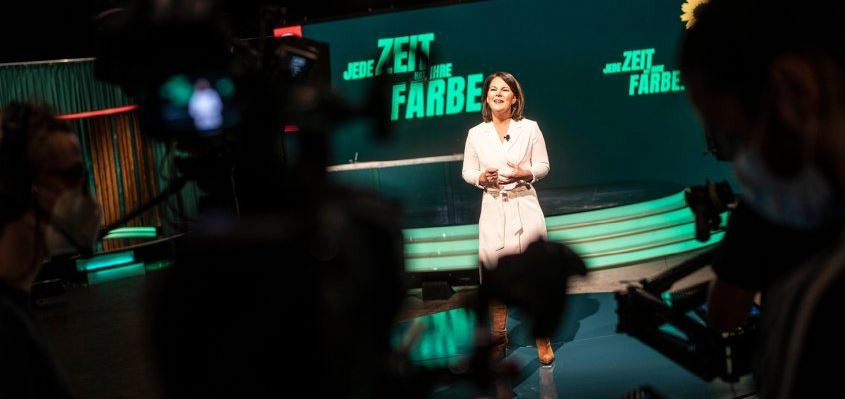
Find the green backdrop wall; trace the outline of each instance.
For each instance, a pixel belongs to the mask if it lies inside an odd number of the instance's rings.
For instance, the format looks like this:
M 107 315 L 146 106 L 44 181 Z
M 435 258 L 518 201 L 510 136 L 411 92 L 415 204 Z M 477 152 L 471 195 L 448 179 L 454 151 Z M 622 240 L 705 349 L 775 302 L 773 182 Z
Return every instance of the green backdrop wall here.
M 503 70 L 513 72 L 523 85 L 527 100 L 526 116 L 539 122 L 548 146 L 552 169 L 542 188 L 587 186 L 641 181 L 689 184 L 728 177 L 729 166 L 702 154 L 705 146 L 702 131 L 683 90 L 646 94 L 637 85 L 629 96 L 631 76 L 640 72 L 603 73 L 606 64 L 619 62 L 621 67 L 658 65 L 668 74 L 677 69 L 676 52 L 685 25 L 680 20 L 682 0 L 524 0 L 520 1 L 492 0 L 304 25 L 304 36 L 331 44 L 332 87 L 351 98 L 362 99 L 372 82 L 372 78 L 343 80 L 350 62 L 374 60 L 374 70 L 381 57 L 380 39 L 434 33 L 434 39 L 429 42 L 431 65 L 451 63 L 452 75 L 463 77 Z M 336 134 L 332 163 L 346 163 L 358 153 L 358 161 L 389 160 L 462 153 L 467 130 L 481 121 L 480 112 L 463 112 L 452 115 L 405 119 L 406 108 L 400 103 L 398 120 L 394 121 L 395 139 L 386 144 L 375 143 L 361 125 L 347 126 Z M 393 190 L 414 174 L 410 172 L 395 182 L 383 181 L 389 195 L 406 196 Z M 395 73 L 394 78 L 408 90 L 415 73 Z M 624 51 L 654 49 L 636 54 Z M 679 90 L 683 83 L 671 82 Z M 384 66 L 394 66 L 391 59 Z M 404 42 L 403 49 L 412 45 Z

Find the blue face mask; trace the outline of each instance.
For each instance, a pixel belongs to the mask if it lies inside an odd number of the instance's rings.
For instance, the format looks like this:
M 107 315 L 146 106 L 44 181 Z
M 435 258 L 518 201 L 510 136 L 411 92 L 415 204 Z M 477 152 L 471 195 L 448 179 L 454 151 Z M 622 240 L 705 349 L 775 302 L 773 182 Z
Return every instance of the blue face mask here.
M 788 177 L 780 177 L 773 174 L 756 147 L 741 151 L 734 161 L 734 170 L 741 187 L 743 200 L 764 217 L 781 225 L 803 230 L 813 229 L 835 220 L 842 220 L 844 213 L 843 208 L 831 183 L 813 163 L 808 163 L 797 173 Z

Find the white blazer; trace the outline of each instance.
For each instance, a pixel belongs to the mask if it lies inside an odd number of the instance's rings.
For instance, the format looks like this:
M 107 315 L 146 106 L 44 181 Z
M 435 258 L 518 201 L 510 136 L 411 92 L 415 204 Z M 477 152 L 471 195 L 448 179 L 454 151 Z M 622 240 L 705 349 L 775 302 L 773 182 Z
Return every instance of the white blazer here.
M 530 181 L 510 183 L 499 187 L 500 191 L 487 189 L 482 196 L 482 204 L 479 222 L 479 261 L 487 268 L 495 268 L 499 257 L 510 254 L 523 252 L 532 241 L 546 238 L 545 218 L 539 204 L 533 184 L 547 175 L 550 169 L 550 165 L 543 135 L 535 121 L 523 119 L 519 121 L 511 121 L 508 130 L 509 140 L 501 142 L 492 122 L 484 122 L 470 129 L 466 141 L 462 172 L 462 176 L 466 182 L 480 188 L 485 188 L 478 184 L 479 177 L 487 168 L 495 168 L 502 174 L 511 172 L 508 162 L 514 163 L 525 169 L 530 170 L 533 176 Z M 529 190 L 509 192 L 519 185 L 524 186 L 528 184 Z

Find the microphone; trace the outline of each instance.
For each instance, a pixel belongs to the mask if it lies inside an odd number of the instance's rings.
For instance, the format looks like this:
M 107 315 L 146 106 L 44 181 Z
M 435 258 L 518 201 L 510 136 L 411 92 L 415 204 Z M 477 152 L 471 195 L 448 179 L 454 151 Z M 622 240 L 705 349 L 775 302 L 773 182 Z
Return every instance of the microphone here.
M 508 134 L 504 136 L 504 139 L 507 141 L 511 140 L 510 139 L 510 135 Z

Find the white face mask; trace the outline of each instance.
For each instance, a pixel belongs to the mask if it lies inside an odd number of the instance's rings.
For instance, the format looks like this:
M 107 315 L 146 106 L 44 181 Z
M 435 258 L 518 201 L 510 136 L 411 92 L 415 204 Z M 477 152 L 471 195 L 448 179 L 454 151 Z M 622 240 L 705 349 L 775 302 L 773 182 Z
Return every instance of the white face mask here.
M 49 216 L 48 225 L 45 234 L 45 238 L 48 254 L 53 257 L 78 253 L 91 250 L 96 242 L 101 224 L 101 217 L 102 213 L 99 204 L 89 195 L 83 193 L 81 189 L 75 189 L 66 191 L 59 196 Z
M 843 216 L 843 208 L 831 183 L 812 162 L 805 163 L 800 171 L 789 177 L 781 177 L 773 175 L 756 146 L 740 152 L 734 162 L 734 170 L 742 189 L 742 196 L 745 202 L 767 219 L 784 226 L 806 230 L 812 229 L 834 220 L 841 220 Z

